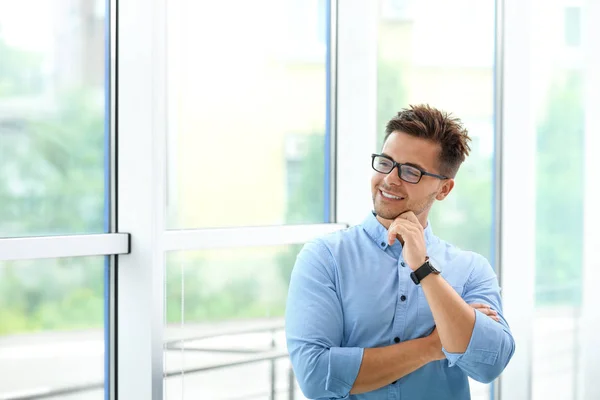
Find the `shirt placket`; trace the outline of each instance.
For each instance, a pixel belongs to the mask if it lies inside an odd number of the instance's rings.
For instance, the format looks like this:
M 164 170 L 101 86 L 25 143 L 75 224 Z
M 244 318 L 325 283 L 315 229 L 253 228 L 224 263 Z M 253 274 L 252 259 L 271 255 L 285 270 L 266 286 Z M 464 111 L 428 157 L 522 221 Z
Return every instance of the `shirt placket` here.
M 394 322 L 393 327 L 393 336 L 391 339 L 391 344 L 399 343 L 405 340 L 404 333 L 407 321 L 408 307 L 408 282 L 406 270 L 408 266 L 400 253 L 397 264 L 398 282 L 397 298 Z M 397 400 L 401 399 L 401 387 L 400 382 L 397 381 L 389 385 L 388 396 L 388 400 Z

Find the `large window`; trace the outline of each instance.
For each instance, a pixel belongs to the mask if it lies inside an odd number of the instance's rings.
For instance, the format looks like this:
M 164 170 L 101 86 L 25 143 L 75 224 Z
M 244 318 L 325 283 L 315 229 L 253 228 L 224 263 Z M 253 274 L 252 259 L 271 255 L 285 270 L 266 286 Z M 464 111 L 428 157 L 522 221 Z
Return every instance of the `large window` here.
M 537 139 L 536 146 L 536 182 L 535 298 L 535 321 L 533 329 L 533 345 L 532 385 L 533 399 L 557 398 L 566 399 L 577 399 L 580 386 L 580 338 L 582 292 L 584 168 L 585 116 L 594 110 L 586 102 L 584 89 L 586 82 L 583 48 L 580 44 L 582 26 L 578 17 L 585 9 L 569 7 L 563 2 L 548 2 L 533 1 L 532 18 L 533 45 L 532 68 L 535 72 L 532 84 Z
M 169 124 L 168 195 L 168 228 L 173 229 L 315 223 L 327 220 L 325 175 L 326 171 L 325 144 L 327 138 L 326 115 L 326 56 L 324 15 L 326 2 L 312 1 L 285 1 L 265 0 L 250 2 L 240 0 L 223 2 L 179 0 L 169 4 L 169 17 L 167 21 L 168 49 Z
M 0 204 L 0 237 L 101 232 L 105 231 L 105 61 L 105 21 L 103 8 L 98 8 L 93 1 L 15 1 L 0 0 Z
M 166 398 L 287 398 L 291 390 L 300 399 L 286 353 L 283 320 L 290 273 L 303 240 L 285 240 L 286 232 L 330 222 L 329 129 L 328 23 L 329 3 L 324 1 L 278 1 L 272 0 L 223 2 L 182 0 L 167 3 L 166 34 L 166 82 L 167 100 L 166 166 L 166 203 L 165 230 L 174 238 L 197 234 L 199 239 L 184 247 L 176 238 L 165 248 L 166 259 L 164 295 L 164 391 Z M 239 233 L 251 228 L 251 238 Z
M 72 253 L 86 254 L 86 248 L 64 248 L 61 243 L 72 240 L 59 235 L 101 234 L 109 230 L 109 177 L 106 60 L 106 2 L 102 0 L 36 1 L 31 0 L 15 1 L 0 0 L 0 249 L 0 329 L 0 399 L 31 398 L 59 393 L 66 399 L 104 399 L 108 363 L 106 358 L 108 270 L 111 259 L 93 251 L 94 257 L 68 257 Z M 102 246 L 104 236 L 95 243 Z
M 291 367 L 287 358 L 284 330 L 283 315 L 291 271 L 301 245 L 284 246 L 266 246 L 229 249 L 218 249 L 193 252 L 174 252 L 167 257 L 166 281 L 165 370 L 168 377 L 165 382 L 166 399 L 207 398 L 269 398 L 273 392 L 278 398 L 288 398 L 291 393 L 300 399 L 301 393 L 297 387 L 294 379 L 290 380 Z M 229 384 L 234 379 L 237 385 Z
M 502 382 L 502 396 L 541 400 L 549 398 L 572 399 L 594 399 L 600 396 L 597 380 L 600 369 L 598 354 L 600 347 L 597 332 L 600 320 L 597 308 L 597 228 L 599 217 L 597 212 L 598 136 L 599 83 L 598 32 L 599 3 L 591 1 L 507 1 L 505 28 L 505 55 L 503 136 L 502 271 L 505 298 L 516 336 L 517 348 L 512 365 L 505 372 Z
M 100 400 L 104 398 L 104 371 L 105 341 L 103 330 L 105 305 L 103 296 L 104 290 L 104 268 L 105 262 L 103 257 L 80 257 L 43 260 L 22 260 L 0 263 L 0 373 L 3 377 L 0 387 L 0 399 L 22 399 L 24 395 L 34 396 L 49 393 L 59 393 L 66 399 Z M 84 395 L 78 390 L 83 389 Z
M 462 119 L 472 139 L 471 153 L 457 175 L 455 188 L 450 196 L 442 202 L 435 204 L 430 215 L 430 222 L 436 235 L 461 248 L 482 253 L 493 265 L 493 213 L 494 99 L 494 22 L 495 14 L 493 1 L 462 0 L 449 2 L 433 0 L 421 1 L 399 1 L 381 0 L 379 21 L 377 98 L 378 108 L 377 122 L 378 146 L 382 146 L 386 123 L 399 111 L 411 105 L 424 103 L 449 112 Z M 489 398 L 489 386 L 471 381 L 472 397 L 479 399 Z

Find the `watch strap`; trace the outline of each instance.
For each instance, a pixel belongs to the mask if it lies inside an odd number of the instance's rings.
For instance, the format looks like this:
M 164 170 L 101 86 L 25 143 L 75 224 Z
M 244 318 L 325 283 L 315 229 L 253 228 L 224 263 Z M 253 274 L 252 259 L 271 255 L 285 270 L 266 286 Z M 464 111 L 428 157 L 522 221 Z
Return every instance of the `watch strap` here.
M 433 273 L 439 273 L 439 271 L 434 268 L 429 261 L 429 257 L 427 257 L 426 260 L 423 265 L 418 268 L 413 272 L 410 274 L 411 278 L 415 284 L 419 285 L 421 281 L 430 274 Z

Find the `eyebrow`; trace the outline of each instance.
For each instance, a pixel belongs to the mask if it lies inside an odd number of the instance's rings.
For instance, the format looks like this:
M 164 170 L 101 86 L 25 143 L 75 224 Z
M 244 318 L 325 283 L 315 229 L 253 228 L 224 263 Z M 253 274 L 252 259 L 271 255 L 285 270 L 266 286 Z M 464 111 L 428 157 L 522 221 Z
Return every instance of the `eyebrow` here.
M 427 169 L 416 163 L 408 162 L 406 163 L 398 163 L 400 164 L 412 166 L 417 168 L 424 172 L 427 172 Z M 390 155 L 385 153 L 386 152 L 382 152 L 381 155 L 383 155 L 395 161 Z

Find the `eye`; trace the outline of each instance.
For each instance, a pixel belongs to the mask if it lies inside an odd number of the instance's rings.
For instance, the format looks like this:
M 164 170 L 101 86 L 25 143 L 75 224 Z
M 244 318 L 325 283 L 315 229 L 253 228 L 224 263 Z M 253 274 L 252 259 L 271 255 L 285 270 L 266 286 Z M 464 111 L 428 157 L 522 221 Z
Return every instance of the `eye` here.
M 383 158 L 378 158 L 377 163 L 378 166 L 384 168 L 391 168 L 393 164 L 390 160 Z
M 421 173 L 418 169 L 411 167 L 406 167 L 403 172 L 407 177 L 418 178 L 421 174 Z

